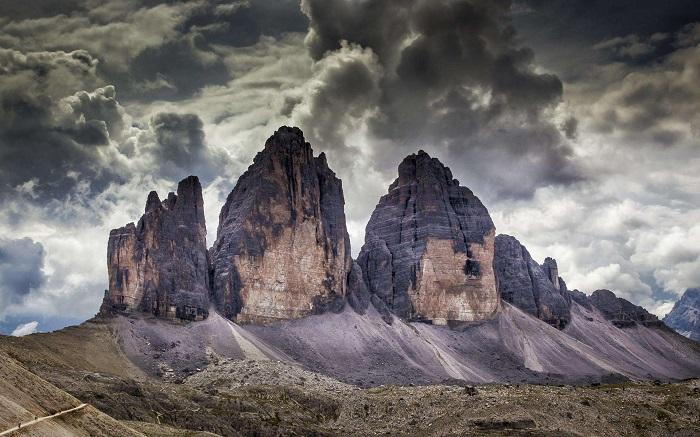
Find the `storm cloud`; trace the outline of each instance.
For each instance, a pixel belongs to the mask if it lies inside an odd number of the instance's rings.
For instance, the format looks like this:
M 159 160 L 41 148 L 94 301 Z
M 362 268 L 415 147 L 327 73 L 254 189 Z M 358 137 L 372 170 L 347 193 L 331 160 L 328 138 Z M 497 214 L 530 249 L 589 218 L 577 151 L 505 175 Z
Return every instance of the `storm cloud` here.
M 495 187 L 500 195 L 530 196 L 536 187 L 554 183 L 569 183 L 583 178 L 571 158 L 572 149 L 551 116 L 562 99 L 563 85 L 556 75 L 534 71 L 534 53 L 529 48 L 520 46 L 510 20 L 510 1 L 371 1 L 361 2 L 304 0 L 301 6 L 311 21 L 306 43 L 312 56 L 322 69 L 324 62 L 332 72 L 318 75 L 321 84 L 306 104 L 312 123 L 306 123 L 316 134 L 314 139 L 330 150 L 347 146 L 343 141 L 320 133 L 331 132 L 338 124 L 336 118 L 347 120 L 362 118 L 368 129 L 369 140 L 384 141 L 384 151 L 373 151 L 376 165 L 382 167 L 395 164 L 396 153 L 408 154 L 421 147 L 433 149 L 436 154 L 458 162 Z M 497 174 L 495 169 L 510 160 L 520 160 L 526 164 L 517 173 Z M 364 49 L 374 56 L 372 68 L 356 73 L 338 74 L 339 68 L 348 69 L 367 64 Z M 334 117 L 323 116 L 328 105 L 336 108 Z M 345 61 L 340 67 L 327 60 L 343 56 Z M 346 106 L 331 104 L 344 99 L 352 101 Z M 321 97 L 331 105 L 318 104 Z M 353 46 L 355 61 L 350 62 Z
M 97 85 L 100 81 L 95 75 L 96 61 L 85 51 L 63 52 L 36 52 L 26 53 L 0 49 L 0 56 L 5 61 L 0 76 L 0 172 L 2 179 L 0 194 L 3 198 L 19 187 L 31 188 L 31 198 L 40 199 L 62 197 L 76 187 L 80 180 L 90 181 L 91 189 L 102 189 L 112 181 L 120 179 L 118 153 L 110 144 L 110 134 L 118 136 L 123 128 L 122 114 L 116 100 L 113 87 L 99 88 L 92 93 L 84 92 L 83 88 Z

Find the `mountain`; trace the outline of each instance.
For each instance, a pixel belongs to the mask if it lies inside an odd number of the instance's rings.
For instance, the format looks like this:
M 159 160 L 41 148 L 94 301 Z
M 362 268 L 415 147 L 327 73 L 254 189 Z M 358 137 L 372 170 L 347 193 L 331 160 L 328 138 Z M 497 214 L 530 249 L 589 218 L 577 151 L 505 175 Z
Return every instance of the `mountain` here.
M 696 288 L 691 288 L 686 290 L 682 297 L 675 303 L 671 312 L 664 317 L 663 322 L 678 333 L 696 341 L 700 341 L 700 289 Z
M 132 223 L 110 232 L 108 246 L 108 267 L 109 283 L 100 312 L 106 314 L 116 311 L 132 311 L 149 312 L 162 317 L 199 320 L 207 316 L 209 308 L 209 272 L 202 190 L 199 180 L 193 175 L 178 183 L 177 194 L 171 193 L 161 202 L 156 192 L 152 191 L 148 196 L 144 214 L 136 225 Z
M 37 386 L 39 391 L 3 390 L 0 400 L 22 415 L 49 390 L 36 377 L 104 413 L 100 418 L 148 435 L 186 435 L 199 430 L 223 435 L 366 435 L 378 430 L 390 433 L 495 435 L 519 429 L 526 435 L 586 435 L 594 422 L 607 435 L 648 430 L 650 435 L 664 434 L 665 426 L 700 432 L 696 419 L 698 382 L 660 384 L 700 376 L 700 343 L 677 334 L 650 313 L 605 289 L 590 294 L 568 289 L 553 257 L 538 263 L 515 237 L 498 234 L 483 202 L 453 178 L 450 169 L 424 152 L 408 155 L 398 167 L 398 176 L 378 203 L 368 223 L 365 241 L 357 260 L 352 260 L 344 212 L 343 188 L 322 154 L 315 156 L 299 128 L 281 127 L 271 136 L 225 201 L 214 245 L 207 250 L 201 185 L 195 176 L 188 177 L 163 201 L 151 191 L 141 220 L 110 232 L 108 247 L 109 286 L 99 315 L 79 326 L 20 338 L 0 337 L 0 356 L 13 360 L 0 374 L 15 375 L 16 364 L 30 374 L 10 381 Z M 697 315 L 697 310 L 683 310 L 697 302 L 696 290 L 678 303 L 676 313 Z M 619 412 L 623 405 L 630 419 L 620 423 Z M 542 387 L 520 384 L 573 385 L 577 387 Z M 588 384 L 614 384 L 598 391 Z M 55 435 L 50 429 L 36 435 Z
M 367 289 L 393 313 L 405 319 L 430 321 L 435 324 L 481 321 L 493 318 L 499 310 L 499 300 L 493 270 L 495 228 L 487 210 L 476 196 L 452 177 L 451 170 L 422 150 L 405 158 L 399 166 L 398 177 L 390 186 L 386 195 L 382 196 L 367 225 L 365 241 L 358 258 Z
M 616 326 L 621 327 L 634 326 L 635 324 L 654 325 L 659 325 L 658 317 L 650 313 L 642 307 L 633 304 L 625 299 L 617 297 L 614 293 L 608 290 L 603 289 L 594 291 L 589 298 L 590 303 L 600 310 L 607 320 L 609 320 Z
M 299 128 L 280 127 L 267 141 L 264 148 L 255 158 L 253 163 L 241 177 L 221 210 L 216 242 L 211 250 L 213 298 L 217 307 L 224 315 L 237 321 L 261 323 L 298 318 L 330 309 L 338 311 L 344 305 L 347 289 L 348 276 L 352 266 L 349 237 L 346 229 L 342 183 L 329 168 L 324 153 L 314 158 L 312 149 Z

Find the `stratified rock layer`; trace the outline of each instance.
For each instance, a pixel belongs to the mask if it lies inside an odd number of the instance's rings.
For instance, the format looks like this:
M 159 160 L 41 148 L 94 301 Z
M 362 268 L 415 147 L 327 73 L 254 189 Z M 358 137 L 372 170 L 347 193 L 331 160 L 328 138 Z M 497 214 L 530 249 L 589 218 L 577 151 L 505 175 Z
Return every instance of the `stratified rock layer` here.
M 682 297 L 675 303 L 673 308 L 670 313 L 665 316 L 663 320 L 666 324 L 680 334 L 696 341 L 700 341 L 700 288 L 692 288 L 686 290 Z
M 497 279 L 499 292 L 502 298 L 524 311 L 560 329 L 564 328 L 571 321 L 570 304 L 567 300 L 567 295 L 571 299 L 579 298 L 579 294 L 568 293 L 565 284 L 558 275 L 558 269 L 555 259 L 547 258 L 542 266 L 533 260 L 526 248 L 514 237 L 507 235 L 498 235 L 495 240 L 495 254 L 494 267 Z
M 119 311 L 132 311 L 151 312 L 157 316 L 192 320 L 205 318 L 208 313 L 209 278 L 206 241 L 206 232 L 201 185 L 196 177 L 190 176 L 179 183 L 177 193 L 170 193 L 167 199 L 161 202 L 155 190 L 149 194 L 144 214 L 136 225 L 130 223 L 124 227 L 111 231 L 108 244 L 108 262 L 109 288 L 106 293 L 101 310 L 103 314 Z
M 277 320 L 292 319 L 315 313 L 342 308 L 346 294 L 348 277 L 352 266 L 349 240 L 345 222 L 342 183 L 329 168 L 323 153 L 316 157 L 298 128 L 281 127 L 266 143 L 264 150 L 257 154 L 253 163 L 241 177 L 221 210 L 216 242 L 211 250 L 213 274 L 213 294 L 216 305 L 226 316 L 241 322 L 264 323 Z
M 609 320 L 615 325 L 622 328 L 636 325 L 638 323 L 645 325 L 657 325 L 661 324 L 657 316 L 651 314 L 642 307 L 633 304 L 625 299 L 617 297 L 611 290 L 600 289 L 593 292 L 589 298 L 590 303 L 595 307 Z
M 390 185 L 388 193 L 381 198 L 370 219 L 366 229 L 365 242 L 358 259 L 368 291 L 375 296 L 391 311 L 401 317 L 414 320 L 429 320 L 437 324 L 445 324 L 452 321 L 476 321 L 492 318 L 500 306 L 492 265 L 493 261 L 495 228 L 486 208 L 468 188 L 460 186 L 447 167 L 422 151 L 405 158 L 399 166 L 399 177 Z

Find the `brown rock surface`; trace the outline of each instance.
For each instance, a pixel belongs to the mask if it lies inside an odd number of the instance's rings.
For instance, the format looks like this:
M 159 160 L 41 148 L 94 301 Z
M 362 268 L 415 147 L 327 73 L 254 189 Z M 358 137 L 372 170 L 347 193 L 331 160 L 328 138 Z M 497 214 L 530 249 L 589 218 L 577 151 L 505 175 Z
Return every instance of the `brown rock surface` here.
M 207 317 L 208 311 L 209 278 L 206 242 L 206 232 L 201 185 L 196 177 L 190 176 L 179 183 L 177 194 L 171 193 L 162 203 L 154 190 L 149 194 L 144 214 L 137 225 L 130 223 L 124 227 L 110 231 L 108 248 L 109 289 L 106 293 L 100 312 L 105 314 L 117 311 L 133 311 L 150 312 L 158 316 L 192 320 Z
M 264 149 L 255 158 L 253 163 L 241 177 L 221 210 L 216 242 L 211 250 L 213 274 L 213 294 L 217 307 L 228 317 L 240 322 L 264 323 L 277 320 L 292 319 L 327 310 L 342 308 L 346 296 L 348 276 L 352 265 L 349 240 L 345 223 L 342 183 L 329 168 L 324 153 L 314 158 L 312 149 L 298 128 L 281 127 L 266 143 Z
M 393 312 L 401 317 L 414 320 L 429 320 L 437 324 L 483 320 L 493 317 L 499 308 L 499 299 L 492 265 L 493 261 L 495 229 L 487 210 L 474 194 L 452 177 L 450 170 L 424 151 L 406 157 L 399 167 L 399 177 L 390 185 L 388 193 L 381 198 L 368 223 L 364 244 L 358 259 L 369 292 L 376 296 Z

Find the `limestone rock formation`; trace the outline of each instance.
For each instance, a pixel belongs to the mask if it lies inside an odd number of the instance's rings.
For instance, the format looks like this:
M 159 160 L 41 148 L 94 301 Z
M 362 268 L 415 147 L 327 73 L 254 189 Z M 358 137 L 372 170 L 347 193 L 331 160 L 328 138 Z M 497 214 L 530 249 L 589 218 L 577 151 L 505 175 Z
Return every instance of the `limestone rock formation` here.
M 692 288 L 686 290 L 682 297 L 675 303 L 673 308 L 670 313 L 665 316 L 663 320 L 668 326 L 680 334 L 696 341 L 700 341 L 700 288 Z
M 569 293 L 564 282 L 558 275 L 558 269 L 555 259 L 547 258 L 542 266 L 533 260 L 526 248 L 514 237 L 502 234 L 495 237 L 495 254 L 494 267 L 500 295 L 506 301 L 559 329 L 563 329 L 571 321 L 570 305 L 566 298 L 579 297 Z
M 100 312 L 105 314 L 117 311 L 130 311 L 151 312 L 157 316 L 192 320 L 205 318 L 208 313 L 209 279 L 206 239 L 206 229 L 201 186 L 197 177 L 191 176 L 178 183 L 177 194 L 171 193 L 161 202 L 156 192 L 152 191 L 148 196 L 144 214 L 136 225 L 132 223 L 110 232 L 108 247 L 108 263 L 109 285 Z
M 329 168 L 324 153 L 314 158 L 311 146 L 304 139 L 302 131 L 297 128 L 281 127 L 267 141 L 263 150 L 257 154 L 253 163 L 240 178 L 221 210 L 216 242 L 211 250 L 213 300 L 223 314 L 240 322 L 264 323 L 272 321 L 297 318 L 323 311 L 341 309 L 345 301 L 348 277 L 352 267 L 350 245 L 345 223 L 343 190 L 341 182 Z
M 655 315 L 651 314 L 642 307 L 633 304 L 625 299 L 617 297 L 611 290 L 600 289 L 593 292 L 589 298 L 590 303 L 600 311 L 607 319 L 620 328 L 633 326 L 638 323 L 640 323 L 646 326 L 651 325 L 660 325 L 661 323 Z
M 365 240 L 358 259 L 368 290 L 381 309 L 385 306 L 396 315 L 411 320 L 426 320 L 438 324 L 489 319 L 499 310 L 499 300 L 492 266 L 495 229 L 487 210 L 480 201 L 468 188 L 460 186 L 449 169 L 423 151 L 405 158 L 399 166 L 399 177 L 390 185 L 388 193 L 381 198 L 367 225 Z

